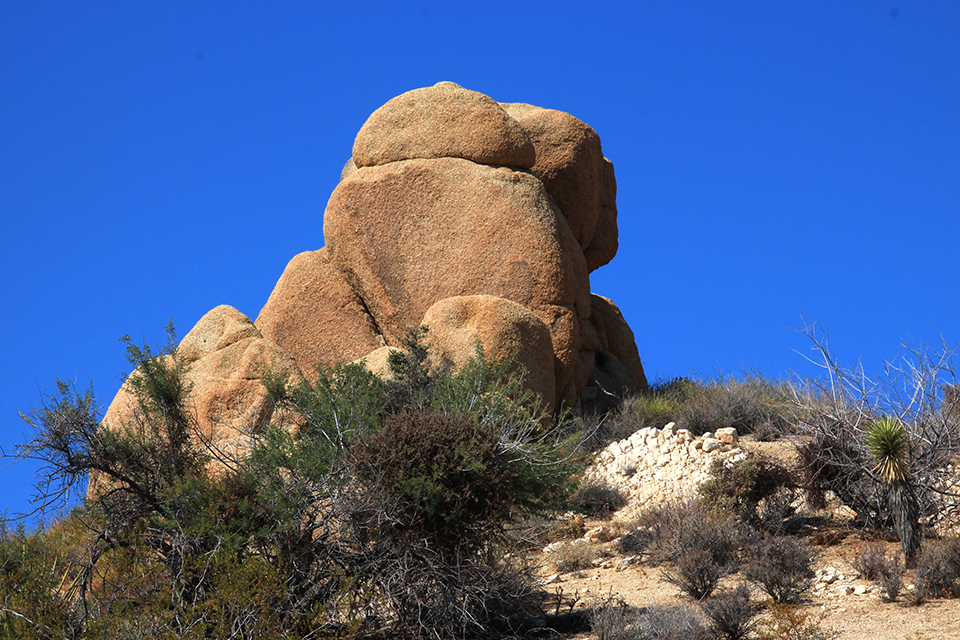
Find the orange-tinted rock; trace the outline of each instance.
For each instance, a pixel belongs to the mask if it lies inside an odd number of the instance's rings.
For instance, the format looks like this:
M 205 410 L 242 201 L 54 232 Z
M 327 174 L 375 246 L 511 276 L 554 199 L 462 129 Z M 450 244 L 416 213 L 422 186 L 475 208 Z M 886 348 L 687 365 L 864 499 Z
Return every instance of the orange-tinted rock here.
M 406 329 L 417 325 L 430 306 L 445 298 L 464 295 L 489 295 L 504 298 L 528 307 L 549 326 L 558 357 L 556 380 L 562 390 L 574 375 L 580 339 L 579 321 L 589 318 L 589 281 L 583 256 L 566 223 L 540 181 L 529 173 L 479 164 L 459 159 L 446 158 L 434 160 L 414 160 L 358 169 L 336 187 L 325 212 L 324 229 L 330 259 L 364 301 L 389 345 L 399 345 Z
M 589 246 L 584 249 L 585 261 L 590 272 L 609 263 L 615 256 L 618 250 L 618 234 L 616 200 L 616 184 L 613 165 L 608 161 L 604 160 L 603 180 L 605 185 L 602 191 L 606 198 L 601 202 L 601 206 L 594 235 Z
M 505 111 L 518 121 L 532 139 L 536 153 L 536 162 L 530 171 L 542 180 L 546 188 L 564 214 L 582 249 L 589 246 L 595 230 L 600 208 L 602 182 L 601 178 L 603 158 L 599 137 L 593 129 L 578 119 L 567 113 L 526 104 L 502 104 Z
M 535 163 L 535 151 L 526 133 L 492 98 L 478 92 L 468 90 L 451 82 L 441 82 L 434 86 L 412 90 L 390 100 L 371 115 L 356 136 L 353 151 L 353 159 L 357 167 L 375 166 L 408 159 L 461 158 L 479 163 L 528 168 Z
M 190 358 L 200 355 L 194 360 L 190 360 L 186 380 L 192 387 L 188 400 L 190 408 L 195 414 L 203 437 L 213 444 L 229 440 L 247 432 L 257 432 L 269 422 L 273 412 L 273 405 L 266 397 L 266 390 L 260 380 L 267 371 L 289 381 L 297 381 L 303 377 L 294 359 L 279 346 L 261 336 L 252 322 L 233 307 L 222 305 L 208 312 L 184 338 L 180 348 L 186 348 Z
M 616 184 L 612 165 L 603 155 L 599 136 L 589 125 L 567 113 L 520 103 L 501 105 L 527 132 L 536 149 L 536 162 L 530 170 L 543 181 L 547 190 L 560 207 L 581 247 L 586 252 L 592 248 L 593 261 L 587 260 L 590 271 L 610 261 L 616 253 Z M 598 224 L 602 226 L 596 246 L 593 240 L 598 232 Z
M 462 366 L 476 355 L 476 345 L 480 343 L 486 356 L 494 356 L 499 362 L 515 353 L 516 363 L 525 371 L 524 386 L 540 397 L 542 407 L 551 413 L 555 405 L 556 388 L 554 354 L 550 331 L 537 315 L 524 306 L 506 299 L 487 295 L 453 297 L 440 300 L 429 308 L 421 322 L 429 328 L 427 340 L 435 366 L 451 365 L 455 368 Z
M 346 281 L 328 260 L 326 248 L 315 251 L 304 252 L 294 257 L 287 266 L 256 321 L 256 327 L 264 337 L 276 343 L 294 358 L 302 371 L 310 380 L 316 379 L 316 365 L 328 365 L 357 359 L 382 345 L 375 323 L 362 302 Z
M 647 382 L 633 333 L 617 306 L 609 299 L 592 293 L 592 309 L 591 322 L 596 330 L 601 349 L 610 353 L 627 369 L 631 372 L 639 388 L 646 388 Z
M 261 378 L 267 370 L 291 384 L 301 380 L 302 376 L 293 358 L 275 344 L 263 338 L 249 319 L 232 307 L 223 304 L 208 312 L 183 339 L 176 353 L 188 367 L 184 380 L 190 390 L 186 398 L 187 411 L 195 418 L 197 443 L 226 455 L 242 456 L 249 450 L 249 434 L 260 431 L 274 419 L 274 405 L 267 397 Z M 141 424 L 140 409 L 129 385 L 126 381 L 107 410 L 103 422 L 104 427 L 115 430 L 131 429 L 138 430 Z M 92 477 L 89 492 L 92 496 L 104 487 L 99 480 Z M 172 356 L 164 356 L 169 366 L 173 366 Z M 219 469 L 215 460 L 210 468 L 214 473 Z

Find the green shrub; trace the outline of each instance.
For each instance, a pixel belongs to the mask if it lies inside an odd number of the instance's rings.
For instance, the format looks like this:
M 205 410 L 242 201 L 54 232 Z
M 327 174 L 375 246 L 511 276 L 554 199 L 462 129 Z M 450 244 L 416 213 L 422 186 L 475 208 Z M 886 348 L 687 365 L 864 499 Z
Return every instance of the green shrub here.
M 508 551 L 513 543 L 506 524 L 527 514 L 563 506 L 569 494 L 573 443 L 563 440 L 564 427 L 548 428 L 518 378 L 507 375 L 512 362 L 494 363 L 481 353 L 460 372 L 427 371 L 421 331 L 410 334 L 407 356 L 393 360 L 394 378 L 387 384 L 357 364 L 319 368 L 314 382 L 288 388 L 277 379 L 265 379 L 273 403 L 299 416 L 296 436 L 279 424 L 248 432 L 252 448 L 245 458 L 225 459 L 195 436 L 199 429 L 188 407 L 190 388 L 184 383 L 185 365 L 172 351 L 172 341 L 156 355 L 149 348 L 126 345 L 135 372 L 128 383 L 141 409 L 133 420 L 116 431 L 104 429 L 92 390 L 81 393 L 66 383 L 28 418 L 35 436 L 17 452 L 45 464 L 43 506 L 64 499 L 93 472 L 101 488 L 82 510 L 55 528 L 62 541 L 69 532 L 76 552 L 68 558 L 51 553 L 42 536 L 4 535 L 0 548 L 0 601 L 24 608 L 0 621 L 0 630 L 22 637 L 343 637 L 359 634 L 419 637 L 463 637 L 487 634 L 533 612 L 541 600 L 529 566 Z M 215 477 L 206 474 L 206 463 L 215 453 L 226 466 Z M 88 534 L 71 533 L 80 522 Z
M 496 431 L 469 418 L 440 414 L 428 411 L 404 411 L 388 417 L 380 430 L 353 447 L 362 481 L 383 491 L 387 500 L 394 501 L 399 508 L 403 525 L 437 537 L 449 545 L 459 538 L 469 539 L 484 534 L 488 528 L 501 526 L 526 497 L 525 492 L 533 488 L 522 485 L 520 475 L 514 468 L 515 457 L 501 448 Z
M 773 497 L 783 490 L 792 494 L 791 490 L 794 485 L 792 474 L 787 468 L 769 457 L 755 455 L 729 466 L 721 460 L 715 460 L 710 469 L 710 478 L 699 486 L 698 490 L 707 506 L 726 513 L 751 526 L 759 527 L 764 523 L 759 509 L 760 503 Z M 773 527 L 779 523 L 769 522 L 769 516 L 767 525 Z
M 62 550 L 39 534 L 27 535 L 22 526 L 13 532 L 7 528 L 5 521 L 0 520 L 0 593 L 4 615 L 0 619 L 0 638 L 21 639 L 43 639 L 57 637 L 71 637 L 81 628 L 79 617 L 74 610 L 69 597 L 64 597 L 61 588 L 70 586 L 71 574 Z

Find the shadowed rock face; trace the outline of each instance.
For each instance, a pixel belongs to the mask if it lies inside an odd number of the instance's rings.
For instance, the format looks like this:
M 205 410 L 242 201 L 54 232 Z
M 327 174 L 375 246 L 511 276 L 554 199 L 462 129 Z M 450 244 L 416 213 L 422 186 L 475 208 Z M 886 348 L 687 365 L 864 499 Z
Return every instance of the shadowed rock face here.
M 369 364 L 382 367 L 388 349 L 400 347 L 406 330 L 427 323 L 436 359 L 457 366 L 473 355 L 476 343 L 504 358 L 516 349 L 518 361 L 528 372 L 526 386 L 540 395 L 546 407 L 607 406 L 593 401 L 647 386 L 633 335 L 613 301 L 590 294 L 589 273 L 612 260 L 617 251 L 616 184 L 612 162 L 603 157 L 599 136 L 587 124 L 566 113 L 525 104 L 503 104 L 452 83 L 444 82 L 397 96 L 371 115 L 358 134 L 353 149 L 324 213 L 325 248 L 298 254 L 291 260 L 254 323 L 231 307 L 216 307 L 181 342 L 178 353 L 190 361 L 195 406 L 203 436 L 216 444 L 235 438 L 236 428 L 270 421 L 273 410 L 262 399 L 260 377 L 265 369 L 294 378 L 315 378 L 316 367 L 370 357 Z M 104 422 L 116 427 L 134 418 L 127 394 L 121 389 Z

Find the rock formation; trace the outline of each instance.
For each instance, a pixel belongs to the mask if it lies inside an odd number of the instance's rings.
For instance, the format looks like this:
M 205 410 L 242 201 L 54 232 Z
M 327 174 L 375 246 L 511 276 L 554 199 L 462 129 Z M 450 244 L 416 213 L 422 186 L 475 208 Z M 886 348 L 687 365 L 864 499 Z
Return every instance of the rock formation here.
M 710 477 L 710 468 L 717 459 L 731 466 L 746 458 L 748 453 L 740 448 L 737 431 L 733 428 L 718 429 L 716 433 L 706 433 L 696 438 L 687 429 L 678 429 L 673 421 L 661 429 L 648 427 L 639 430 L 626 439 L 612 443 L 596 455 L 593 463 L 584 474 L 583 483 L 595 483 L 617 489 L 627 500 L 626 506 L 616 512 L 616 519 L 629 522 L 650 506 L 697 497 L 697 487 Z
M 375 111 L 357 134 L 352 153 L 324 212 L 325 247 L 293 257 L 254 323 L 231 307 L 216 307 L 185 337 L 178 350 L 191 362 L 195 409 L 206 433 L 215 443 L 228 440 L 236 429 L 265 423 L 273 410 L 261 399 L 259 377 L 265 367 L 288 376 L 314 378 L 317 366 L 367 359 L 370 367 L 382 369 L 388 349 L 400 347 L 406 330 L 426 323 L 435 359 L 457 365 L 473 355 L 476 342 L 501 357 L 516 351 L 518 364 L 527 371 L 526 383 L 550 411 L 560 406 L 601 409 L 625 391 L 647 386 L 632 332 L 613 302 L 590 292 L 589 273 L 612 260 L 617 251 L 616 184 L 612 163 L 603 157 L 598 135 L 588 125 L 566 113 L 523 104 L 503 104 L 447 81 L 400 95 Z M 129 398 L 122 389 L 104 420 L 118 425 L 132 416 Z

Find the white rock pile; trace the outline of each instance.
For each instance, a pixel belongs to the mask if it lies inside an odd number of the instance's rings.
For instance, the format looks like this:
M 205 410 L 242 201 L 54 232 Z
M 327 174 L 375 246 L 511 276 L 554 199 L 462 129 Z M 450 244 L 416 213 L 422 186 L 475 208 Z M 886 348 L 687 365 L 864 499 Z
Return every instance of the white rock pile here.
M 679 429 L 672 421 L 662 429 L 648 428 L 640 429 L 628 438 L 611 444 L 596 455 L 594 462 L 585 473 L 584 483 L 599 483 L 618 489 L 628 501 L 627 505 L 616 513 L 616 520 L 630 520 L 645 508 L 695 496 L 697 485 L 708 479 L 711 465 L 717 458 L 730 466 L 747 457 L 747 452 L 740 448 L 737 431 L 733 428 L 719 429 L 714 433 L 709 432 L 697 437 L 685 429 Z

